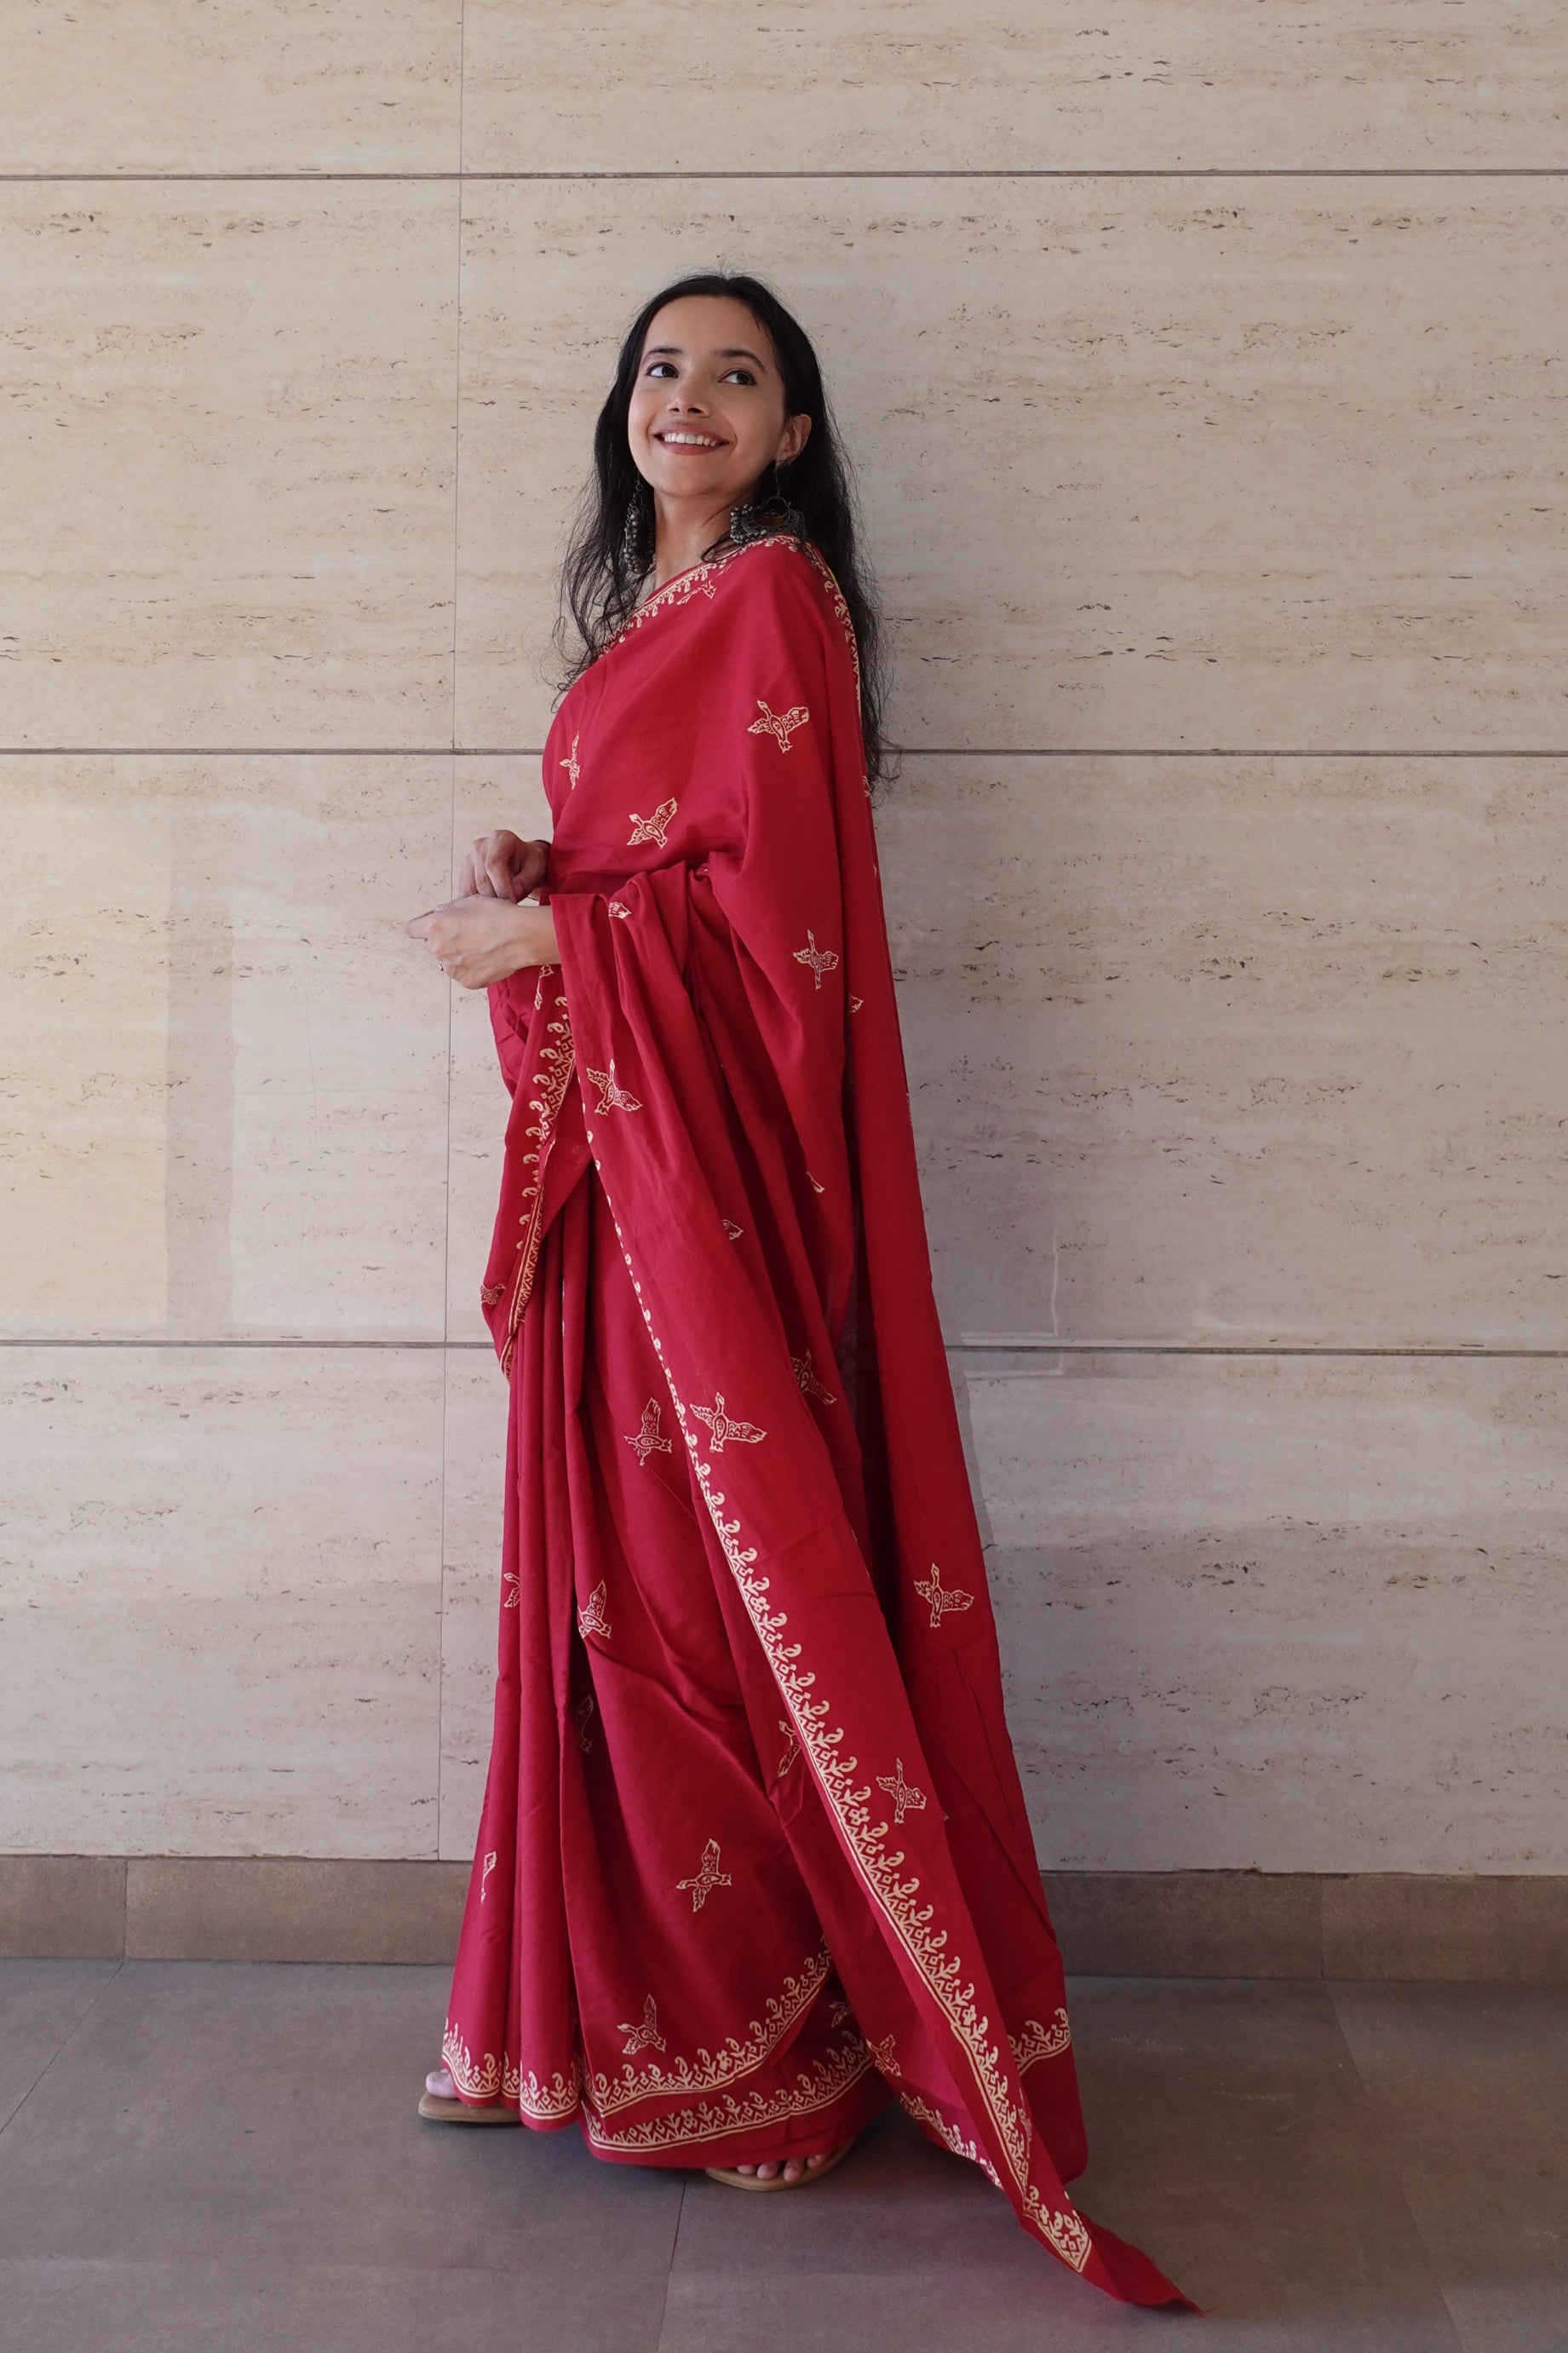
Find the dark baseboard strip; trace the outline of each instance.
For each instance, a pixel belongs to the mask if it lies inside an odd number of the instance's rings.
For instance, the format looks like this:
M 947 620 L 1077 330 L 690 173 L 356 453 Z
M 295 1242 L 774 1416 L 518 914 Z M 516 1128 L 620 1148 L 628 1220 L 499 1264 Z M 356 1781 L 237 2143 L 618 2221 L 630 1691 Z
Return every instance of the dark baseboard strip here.
M 1047 1872 L 1044 1884 L 1069 1974 L 1534 1983 L 1568 1982 L 1568 1875 L 1321 1874 L 1185 1870 L 1182 1872 Z M 298 1858 L 0 1856 L 0 1956 L 447 1965 L 453 1955 L 468 1873 L 464 1862 Z

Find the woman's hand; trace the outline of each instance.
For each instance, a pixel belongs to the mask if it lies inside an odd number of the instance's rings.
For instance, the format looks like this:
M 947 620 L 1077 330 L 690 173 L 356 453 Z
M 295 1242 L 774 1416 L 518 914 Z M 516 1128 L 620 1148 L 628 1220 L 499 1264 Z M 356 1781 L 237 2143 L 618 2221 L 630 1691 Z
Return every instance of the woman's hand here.
M 500 828 L 475 840 L 466 857 L 454 894 L 455 900 L 473 896 L 490 896 L 516 902 L 522 901 L 541 887 L 546 878 L 550 844 L 542 840 L 524 840 L 510 830 Z
M 525 967 L 560 962 L 554 923 L 548 908 L 518 905 L 500 896 L 468 894 L 415 917 L 405 928 L 409 936 L 422 939 L 445 973 L 468 989 L 483 989 Z

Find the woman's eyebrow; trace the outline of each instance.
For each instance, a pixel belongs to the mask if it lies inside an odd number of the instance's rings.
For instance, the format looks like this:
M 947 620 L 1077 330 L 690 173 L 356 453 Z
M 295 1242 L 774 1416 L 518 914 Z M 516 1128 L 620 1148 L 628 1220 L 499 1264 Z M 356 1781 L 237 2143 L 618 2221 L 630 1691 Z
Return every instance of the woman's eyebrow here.
M 766 364 L 758 354 L 743 347 L 723 347 L 715 352 L 713 356 L 723 359 L 747 359 L 761 367 Z M 683 347 L 665 344 L 647 347 L 643 355 L 645 360 L 656 356 L 687 356 Z

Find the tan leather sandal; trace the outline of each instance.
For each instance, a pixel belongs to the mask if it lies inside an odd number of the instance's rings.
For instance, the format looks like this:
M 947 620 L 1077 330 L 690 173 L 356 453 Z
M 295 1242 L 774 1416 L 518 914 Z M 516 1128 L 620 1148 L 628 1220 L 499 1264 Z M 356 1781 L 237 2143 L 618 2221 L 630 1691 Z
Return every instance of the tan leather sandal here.
M 708 2167 L 703 2169 L 709 2179 L 743 2190 L 762 2192 L 799 2189 L 824 2179 L 847 2157 L 856 2142 L 851 2140 L 828 2152 L 821 2165 L 805 2170 L 793 2180 L 786 2179 L 783 2172 L 767 2178 L 724 2168 Z

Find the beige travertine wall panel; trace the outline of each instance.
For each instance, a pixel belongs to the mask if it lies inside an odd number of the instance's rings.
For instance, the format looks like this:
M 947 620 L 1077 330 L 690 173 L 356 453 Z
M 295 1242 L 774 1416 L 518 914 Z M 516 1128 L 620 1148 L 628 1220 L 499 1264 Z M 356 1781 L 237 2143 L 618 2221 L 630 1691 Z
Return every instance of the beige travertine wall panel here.
M 437 1816 L 442 1379 L 440 1350 L 113 1348 L 5 1350 L 6 1508 L 0 1651 L 0 1852 L 433 1856 Z
M 0 88 L 0 151 L 12 173 L 448 172 L 458 168 L 462 0 L 224 0 L 220 7 L 192 0 L 11 0 L 5 31 L 5 77 Z
M 479 1303 L 495 1218 L 510 1100 L 499 1065 L 487 996 L 452 986 L 447 1331 L 450 1339 L 491 1342 Z M 503 826 L 527 839 L 550 837 L 552 827 L 536 756 L 458 760 L 452 839 L 453 876 L 476 838 Z
M 464 147 L 468 170 L 668 171 L 1071 170 L 1554 165 L 1562 162 L 1568 30 L 1548 0 L 1528 0 L 1503 17 L 1476 0 L 1319 0 L 1286 10 L 1243 0 L 804 0 L 783 14 L 735 0 L 587 0 L 571 8 L 542 8 L 535 0 L 466 0 Z
M 0 1323 L 10 1335 L 441 1338 L 446 1246 L 447 991 L 403 923 L 447 894 L 452 806 L 451 758 L 121 756 L 79 754 L 0 759 L 0 850 L 15 914 L 3 954 L 5 1087 L 26 1110 L 0 1139 L 0 1186 L 9 1241 L 0 1279 Z
M 1568 1377 L 1561 1361 L 1342 1358 L 1331 1362 L 1089 1354 L 1046 1358 L 1030 1373 L 969 1377 L 968 1407 L 992 1552 L 1012 1728 L 1046 1867 L 1533 1873 L 1568 1868 L 1568 1710 L 1560 1667 L 1568 1622 L 1561 1541 L 1568 1474 L 1563 1442 Z
M 444 1492 L 440 1856 L 467 1862 L 472 1858 L 490 1748 L 502 1573 L 501 1559 L 509 1387 L 487 1338 L 483 1348 L 453 1347 L 447 1352 Z
M 669 276 L 713 264 L 764 269 L 814 332 L 861 480 L 899 666 L 894 732 L 919 748 L 1537 748 L 1560 743 L 1568 520 L 1552 389 L 1568 347 L 1568 247 L 1563 191 L 1554 179 L 1203 179 L 1050 180 L 879 180 L 470 185 L 466 191 L 458 742 L 493 750 L 541 743 L 549 702 L 535 672 L 554 612 L 554 572 L 619 335 L 639 302 Z
M 1568 1257 L 1562 1208 L 1563 1108 L 1568 1094 L 1568 761 L 1502 759 L 1099 758 L 909 760 L 877 813 L 884 880 L 940 1298 L 949 1335 L 1024 1332 L 1070 1340 L 1401 1346 L 1433 1345 L 1563 1346 L 1568 1340 Z
M 213 183 L 8 187 L 0 211 L 8 427 L 0 448 L 0 499 L 6 517 L 0 627 L 8 641 L 0 685 L 0 744 L 9 747 L 426 747 L 450 742 L 457 192 L 451 185 Z

